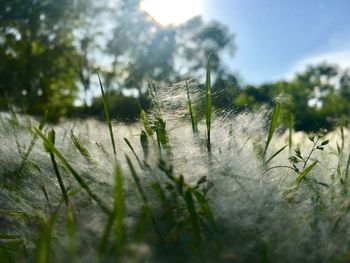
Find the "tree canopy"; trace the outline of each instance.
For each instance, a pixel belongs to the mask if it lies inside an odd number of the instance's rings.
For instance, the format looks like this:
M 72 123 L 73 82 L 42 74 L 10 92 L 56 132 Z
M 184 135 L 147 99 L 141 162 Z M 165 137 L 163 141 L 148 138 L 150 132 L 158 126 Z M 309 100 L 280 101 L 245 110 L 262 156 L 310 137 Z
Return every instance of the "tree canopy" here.
M 272 83 L 263 84 L 259 86 L 246 86 L 243 92 L 235 98 L 235 104 L 239 107 L 255 107 L 258 105 L 264 105 L 271 107 L 276 99 L 282 101 L 285 113 L 284 122 L 288 123 L 289 113 L 295 114 L 295 130 L 316 131 L 321 128 L 331 129 L 337 125 L 345 125 L 344 121 L 349 117 L 350 110 L 349 101 L 349 94 L 350 86 L 349 77 L 350 79 L 349 71 L 344 71 L 337 66 L 325 63 L 320 64 L 308 66 L 304 72 L 297 74 L 291 81 L 279 81 Z
M 224 25 L 214 21 L 206 23 L 198 16 L 179 26 L 164 26 L 159 24 L 147 13 L 140 9 L 140 0 L 118 0 L 113 6 L 108 0 L 99 2 L 78 0 L 73 1 L 63 0 L 29 0 L 24 2 L 17 0 L 4 0 L 0 4 L 0 106 L 7 104 L 9 100 L 23 110 L 33 114 L 42 114 L 47 108 L 57 118 L 68 113 L 81 90 L 87 94 L 93 87 L 92 77 L 97 70 L 101 71 L 107 89 L 118 90 L 118 96 L 123 96 L 123 89 L 133 89 L 137 91 L 139 98 L 145 97 L 147 92 L 145 88 L 148 80 L 177 81 L 189 74 L 193 77 L 198 77 L 210 53 L 212 58 L 213 73 L 226 71 L 221 59 L 223 51 L 227 50 L 234 53 L 233 36 Z M 103 61 L 102 57 L 107 58 L 108 62 Z
M 89 93 L 97 86 L 93 79 L 96 71 L 100 72 L 112 103 L 113 112 L 119 119 L 134 119 L 138 117 L 140 107 L 148 107 L 147 94 L 147 81 L 154 80 L 169 83 L 191 78 L 203 79 L 205 75 L 205 67 L 209 54 L 213 78 L 213 106 L 218 109 L 239 110 L 254 109 L 259 106 L 272 107 L 276 99 L 282 101 L 286 124 L 290 113 L 295 114 L 295 129 L 300 130 L 313 131 L 321 128 L 331 128 L 340 123 L 344 124 L 347 120 L 350 112 L 350 73 L 333 65 L 326 64 L 312 65 L 292 79 L 266 83 L 256 86 L 242 84 L 238 76 L 232 73 L 223 62 L 223 56 L 227 54 L 233 56 L 235 52 L 235 35 L 224 25 L 216 21 L 205 21 L 199 16 L 177 26 L 165 26 L 160 24 L 139 7 L 141 0 L 96 1 L 88 0 L 2 0 L 0 4 L 0 108 L 4 108 L 10 102 L 26 113 L 41 115 L 46 110 L 51 111 L 51 120 L 76 112 L 97 115 L 102 108 L 101 98 L 89 98 Z M 78 111 L 74 104 L 79 97 L 84 97 L 84 108 Z
M 29 113 L 42 114 L 46 109 L 51 111 L 53 115 L 59 116 L 64 115 L 73 104 L 78 91 L 77 78 L 77 72 L 79 68 L 79 53 L 74 43 L 75 39 L 74 30 L 80 19 L 86 2 L 82 1 L 56 0 L 30 0 L 26 1 L 14 0 L 3 0 L 0 4 L 0 96 L 2 101 L 11 98 L 14 103 Z

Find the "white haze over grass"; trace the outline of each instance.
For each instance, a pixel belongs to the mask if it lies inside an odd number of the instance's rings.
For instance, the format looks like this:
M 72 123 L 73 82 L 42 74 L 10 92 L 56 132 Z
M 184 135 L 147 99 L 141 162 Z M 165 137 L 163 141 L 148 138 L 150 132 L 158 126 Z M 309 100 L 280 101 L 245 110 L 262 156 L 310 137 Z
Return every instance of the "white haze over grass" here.
M 265 251 L 270 262 L 329 262 L 335 260 L 346 262 L 350 245 L 350 197 L 346 192 L 350 185 L 347 181 L 342 185 L 337 171 L 344 172 L 349 151 L 349 131 L 345 129 L 345 140 L 344 149 L 338 154 L 336 144 L 341 145 L 340 132 L 336 131 L 327 135 L 331 142 L 323 151 L 317 151 L 310 159 L 320 161 L 301 183 L 299 188 L 287 197 L 283 193 L 292 186 L 297 174 L 289 168 L 277 168 L 266 171 L 267 167 L 290 165 L 288 147 L 265 167 L 256 150 L 264 146 L 267 135 L 269 112 L 229 114 L 225 117 L 214 116 L 212 128 L 212 156 L 208 155 L 205 140 L 205 120 L 200 121 L 198 135 L 193 135 L 186 107 L 186 96 L 181 89 L 174 87 L 170 93 L 159 94 L 162 112 L 167 123 L 166 127 L 169 134 L 172 156 L 167 162 L 172 164 L 176 175 L 182 174 L 187 182 L 193 183 L 205 175 L 213 186 L 209 193 L 209 203 L 221 230 L 222 253 L 214 261 L 221 262 L 256 262 Z M 0 173 L 2 184 L 0 191 L 1 210 L 22 211 L 29 215 L 44 217 L 49 211 L 42 187 L 46 187 L 52 206 L 61 201 L 60 191 L 49 156 L 44 150 L 42 141 L 38 139 L 27 163 L 25 175 L 16 179 L 11 177 L 21 164 L 21 157 L 17 148 L 16 138 L 22 151 L 26 150 L 34 134 L 28 127 L 39 124 L 35 121 L 20 117 L 19 126 L 12 127 L 10 123 L 11 115 L 2 112 L 0 126 Z M 114 181 L 114 160 L 108 131 L 105 124 L 94 120 L 66 121 L 54 127 L 56 134 L 56 145 L 69 162 L 84 178 L 101 199 L 111 208 L 113 202 L 112 193 Z M 157 166 L 158 158 L 156 145 L 151 145 L 148 170 L 140 169 L 131 151 L 122 138 L 129 139 L 139 158 L 144 158 L 139 138 L 141 124 L 127 125 L 114 122 L 113 127 L 116 140 L 117 156 L 125 178 L 127 215 L 125 224 L 131 228 L 136 223 L 141 202 L 125 160 L 125 155 L 130 156 L 142 180 L 143 185 L 153 201 L 151 190 L 149 186 L 156 176 L 161 182 L 167 180 Z M 59 168 L 69 190 L 75 189 L 79 192 L 71 197 L 75 210 L 78 228 L 79 258 L 80 262 L 97 262 L 96 247 L 106 220 L 98 206 L 81 191 L 71 174 L 60 164 Z M 11 233 L 28 237 L 28 250 L 34 247 L 33 233 L 35 224 L 12 219 L 0 215 L 0 233 Z M 56 242 L 55 248 L 57 261 L 69 260 L 68 256 L 59 252 L 65 251 L 63 222 L 58 222 L 56 235 L 61 242 Z M 267 158 L 288 143 L 288 133 L 280 130 L 274 137 L 267 153 Z M 293 139 L 295 147 L 299 143 L 302 155 L 306 157 L 312 146 L 306 135 L 301 133 L 295 133 Z M 93 161 L 89 163 L 76 149 L 70 137 L 71 129 L 89 151 Z M 147 253 L 141 255 L 149 262 L 157 262 L 151 245 L 145 244 Z M 327 184 L 327 186 L 314 183 L 314 180 Z M 201 98 L 194 94 L 194 101 Z M 15 179 L 17 188 L 12 187 Z

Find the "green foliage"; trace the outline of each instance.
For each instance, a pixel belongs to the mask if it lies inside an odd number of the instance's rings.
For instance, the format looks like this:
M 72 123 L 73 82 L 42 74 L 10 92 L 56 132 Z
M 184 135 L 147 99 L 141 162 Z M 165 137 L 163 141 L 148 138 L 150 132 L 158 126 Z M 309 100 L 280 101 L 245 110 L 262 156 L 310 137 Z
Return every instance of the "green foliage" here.
M 110 108 L 110 115 L 120 121 L 127 123 L 134 122 L 139 118 L 140 114 L 140 107 L 146 110 L 149 109 L 149 100 L 142 100 L 140 105 L 139 99 L 131 96 L 126 96 L 119 92 L 115 91 L 111 91 L 107 94 Z M 105 119 L 105 114 L 103 114 L 104 110 L 103 101 L 102 97 L 96 97 L 92 100 L 92 104 L 85 110 L 82 111 L 91 116 L 95 116 L 101 119 Z
M 300 246 L 314 244 L 314 237 L 319 235 L 316 230 L 324 226 L 335 229 L 321 234 L 333 236 L 350 210 L 347 193 L 350 157 L 345 163 L 346 130 L 340 129 L 340 142 L 336 150 L 339 160 L 337 169 L 326 169 L 326 174 L 317 174 L 324 164 L 318 158 L 329 144 L 325 129 L 308 136 L 309 152 L 297 146 L 289 160 L 291 165 L 266 166 L 289 159 L 280 159 L 288 145 L 278 148 L 273 145 L 282 108 L 278 102 L 272 114 L 266 143 L 261 142 L 263 152 L 265 146 L 266 161 L 256 157 L 245 143 L 234 138 L 234 125 L 223 126 L 230 129 L 229 140 L 234 140 L 235 144 L 217 141 L 210 143 L 223 146 L 218 152 L 212 152 L 212 161 L 199 152 L 200 159 L 196 159 L 195 169 L 204 166 L 205 175 L 196 171 L 178 156 L 182 150 L 193 152 L 193 145 L 201 150 L 206 149 L 205 125 L 199 125 L 194 139 L 189 132 L 187 138 L 181 134 L 176 138 L 188 143 L 198 138 L 192 146 L 172 144 L 173 134 L 166 129 L 165 114 L 158 97 L 156 89 L 153 85 L 154 110 L 149 113 L 141 111 L 142 127 L 140 136 L 135 140 L 123 138 L 133 156 L 125 155 L 125 160 L 118 156 L 117 164 L 113 163 L 115 157 L 102 150 L 102 143 L 97 145 L 107 159 L 112 162 L 114 181 L 102 174 L 95 175 L 95 171 L 104 171 L 104 164 L 98 166 L 99 156 L 95 158 L 96 151 L 72 133 L 71 138 L 79 153 L 90 159 L 89 163 L 69 159 L 63 144 L 56 143 L 56 133 L 51 129 L 46 135 L 39 129 L 35 128 L 35 132 L 43 141 L 45 151 L 50 154 L 53 165 L 53 176 L 60 177 L 60 171 L 70 173 L 76 181 L 69 181 L 69 191 L 61 188 L 63 199 L 48 184 L 40 186 L 46 196 L 39 199 L 45 204 L 31 207 L 27 202 L 23 207 L 29 210 L 28 214 L 21 211 L 0 211 L 0 216 L 10 217 L 13 221 L 24 220 L 23 224 L 35 233 L 39 233 L 34 245 L 26 239 L 26 235 L 33 236 L 32 232 L 21 234 L 0 234 L 0 255 L 9 259 L 16 248 L 21 255 L 33 255 L 35 249 L 37 262 L 59 261 L 66 258 L 75 263 L 89 255 L 92 262 L 100 262 L 136 260 L 134 262 L 165 260 L 169 262 L 191 262 L 204 261 L 230 262 L 234 259 L 266 262 L 279 253 L 285 256 L 285 249 L 289 249 L 289 253 L 295 253 L 295 240 L 299 241 L 300 236 L 294 234 L 309 235 Z M 253 174 L 247 172 L 250 168 L 244 163 L 242 167 L 227 166 L 221 158 L 242 160 L 241 150 L 253 154 L 245 160 L 256 162 Z M 15 204 L 20 205 L 22 193 L 17 188 L 6 192 L 16 196 Z M 7 121 L 17 127 L 21 124 L 20 117 L 14 113 Z M 27 247 L 1 245 L 9 240 L 32 245 Z M 221 189 L 227 189 L 237 202 L 225 201 L 229 196 L 222 196 Z M 107 126 L 111 124 L 108 104 L 104 101 Z M 145 256 L 141 248 L 145 243 L 153 253 Z M 64 200 L 67 204 L 65 213 L 58 212 Z M 292 212 L 293 221 L 280 222 L 287 216 Z M 174 155 L 162 151 L 163 147 L 174 149 Z M 92 171 L 93 176 L 80 171 L 85 167 Z M 226 181 L 228 173 L 234 177 L 234 181 Z M 40 222 L 40 230 L 32 226 L 34 222 Z M 282 253 L 277 250 L 280 246 L 279 242 L 284 242 Z M 266 216 L 263 211 L 274 212 L 273 216 Z M 231 208 L 235 205 L 234 213 L 223 211 Z M 90 218 L 96 219 L 97 224 L 90 225 Z M 99 206 L 94 210 L 90 198 Z M 242 176 L 235 176 L 236 170 L 241 170 Z M 231 192 L 232 187 L 241 194 L 237 195 Z M 286 226 L 287 235 L 279 230 Z M 329 180 L 328 171 L 335 171 Z M 103 99 L 108 99 L 102 87 Z M 68 139 L 65 145 L 71 146 L 72 142 Z M 230 185 L 220 188 L 220 183 Z M 138 156 L 144 152 L 143 160 Z M 339 176 L 339 180 L 335 181 L 334 176 Z M 66 252 L 59 255 L 55 251 Z M 248 220 L 242 221 L 242 215 Z M 282 168 L 289 168 L 286 173 Z M 270 211 L 272 206 L 277 211 Z M 310 229 L 306 234 L 303 229 Z M 60 138 L 57 142 L 66 141 Z M 326 247 L 329 241 L 325 238 Z M 226 136 L 226 128 L 222 134 Z M 246 251 L 241 247 L 249 247 Z M 337 249 L 331 256 L 338 253 Z M 347 251 L 346 245 L 342 251 Z M 273 169 L 279 170 L 269 173 Z
M 296 131 L 302 130 L 309 132 L 315 132 L 322 128 L 329 129 L 333 129 L 339 125 L 343 125 L 344 121 L 348 119 L 348 115 L 350 111 L 348 100 L 350 98 L 347 91 L 350 90 L 349 72 L 340 70 L 337 66 L 324 63 L 308 67 L 304 72 L 297 74 L 293 80 L 289 81 L 278 81 L 274 83 L 263 84 L 257 87 L 251 86 L 246 86 L 241 94 L 235 98 L 235 103 L 238 107 L 247 106 L 251 109 L 262 104 L 272 108 L 274 98 L 278 97 L 282 101 L 284 106 L 281 115 L 281 120 L 285 127 L 290 126 L 291 118 L 292 113 L 294 117 L 293 126 Z
M 77 80 L 77 73 L 79 66 L 79 54 L 74 45 L 74 38 L 73 33 L 83 9 L 80 5 L 84 1 L 79 1 L 74 5 L 69 1 L 65 0 L 57 1 L 48 0 L 38 1 L 30 0 L 25 2 L 6 0 L 0 3 L 0 31 L 3 32 L 0 43 L 0 99 L 6 103 L 6 96 L 12 98 L 15 104 L 31 114 L 43 115 L 46 110 L 50 111 L 50 118 L 54 120 L 66 114 L 71 110 L 78 91 Z

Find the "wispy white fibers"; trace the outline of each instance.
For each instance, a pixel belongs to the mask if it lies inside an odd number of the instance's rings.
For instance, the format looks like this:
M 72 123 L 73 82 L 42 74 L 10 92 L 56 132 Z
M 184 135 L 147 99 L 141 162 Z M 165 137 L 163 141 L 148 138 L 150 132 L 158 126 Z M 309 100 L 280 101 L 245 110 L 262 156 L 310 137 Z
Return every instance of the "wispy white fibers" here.
M 259 151 L 265 147 L 270 113 L 263 110 L 257 113 L 213 113 L 211 154 L 207 152 L 205 133 L 205 120 L 201 117 L 203 105 L 203 93 L 190 81 L 191 96 L 199 116 L 199 133 L 193 134 L 187 106 L 187 98 L 183 83 L 168 89 L 159 90 L 157 94 L 161 117 L 166 121 L 166 129 L 171 149 L 168 155 L 162 157 L 168 166 L 172 166 L 175 176 L 182 175 L 193 187 L 199 179 L 205 176 L 212 187 L 208 193 L 209 202 L 219 226 L 222 251 L 216 261 L 253 262 L 260 260 L 261 254 L 266 252 L 270 262 L 325 262 L 345 258 L 349 250 L 350 238 L 350 211 L 349 184 L 344 175 L 349 151 L 349 131 L 345 130 L 345 141 L 343 149 L 339 130 L 332 132 L 320 139 L 320 143 L 329 138 L 330 143 L 322 150 L 316 150 L 310 158 L 310 164 L 316 160 L 320 161 L 295 190 L 289 192 L 299 174 L 289 168 L 293 166 L 288 157 L 296 155 L 294 151 L 289 152 L 287 148 L 265 165 Z M 1 178 L 0 199 L 1 209 L 25 212 L 34 218 L 43 217 L 50 209 L 43 188 L 47 193 L 51 205 L 56 206 L 62 199 L 49 155 L 45 152 L 41 139 L 37 139 L 35 146 L 26 163 L 24 173 L 16 174 L 23 161 L 17 145 L 22 153 L 26 151 L 34 135 L 26 118 L 18 116 L 18 124 L 11 126 L 11 115 L 2 113 L 0 125 L 0 174 Z M 104 123 L 94 120 L 65 121 L 55 126 L 48 125 L 56 131 L 56 146 L 72 166 L 87 182 L 108 207 L 112 208 L 115 161 L 108 131 Z M 141 124 L 126 125 L 113 122 L 116 141 L 117 157 L 125 177 L 127 215 L 124 223 L 132 230 L 137 222 L 141 202 L 125 160 L 125 154 L 130 157 L 152 203 L 156 200 L 150 186 L 155 180 L 166 181 L 166 177 L 159 167 L 159 151 L 155 136 L 149 138 L 149 155 L 146 166 L 143 162 L 145 158 L 140 142 Z M 64 166 L 59 161 L 59 169 L 73 201 L 78 224 L 78 235 L 84 242 L 78 245 L 85 250 L 78 255 L 80 260 L 97 261 L 96 247 L 106 222 L 106 217 L 95 203 L 91 201 Z M 0 222 L 1 231 L 35 236 L 33 225 L 17 220 Z M 314 145 L 305 133 L 296 133 L 293 138 L 294 148 L 298 148 L 305 159 Z M 272 140 L 267 153 L 267 158 L 288 143 L 288 135 L 279 130 Z M 87 161 L 74 145 L 71 139 L 71 130 L 84 145 L 92 158 L 92 162 Z M 155 260 L 147 244 L 142 244 L 146 258 Z M 123 139 L 129 139 L 137 158 Z M 36 240 L 28 238 L 29 247 L 33 248 Z M 64 246 L 57 245 L 56 251 L 64 251 Z M 151 122 L 158 112 L 149 115 Z M 39 122 L 32 120 L 30 124 L 37 126 Z M 302 163 L 295 165 L 302 172 Z M 58 231 L 64 222 L 58 221 Z M 58 237 L 63 234 L 57 231 Z M 337 150 L 337 142 L 341 149 Z

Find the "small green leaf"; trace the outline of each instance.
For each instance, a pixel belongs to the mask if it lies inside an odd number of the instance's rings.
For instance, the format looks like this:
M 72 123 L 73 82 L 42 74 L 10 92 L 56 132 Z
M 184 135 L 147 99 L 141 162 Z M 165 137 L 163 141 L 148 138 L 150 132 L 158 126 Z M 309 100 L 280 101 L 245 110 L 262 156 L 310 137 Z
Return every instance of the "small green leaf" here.
M 272 113 L 271 121 L 268 134 L 268 138 L 267 139 L 266 144 L 263 155 L 264 157 L 266 154 L 267 150 L 278 124 L 279 115 L 280 115 L 281 106 L 279 102 L 276 102 L 274 109 Z
M 47 137 L 48 139 L 52 145 L 55 145 L 55 132 L 52 128 L 48 133 Z M 51 152 L 50 148 L 46 142 L 44 142 L 44 147 L 46 152 Z
M 141 146 L 143 150 L 145 158 L 146 159 L 148 158 L 149 148 L 149 144 L 147 135 L 145 131 L 143 130 L 142 129 L 140 136 L 140 140 Z
M 321 145 L 322 146 L 324 146 L 328 144 L 329 142 L 329 140 L 326 140 L 322 142 Z
M 265 166 L 267 164 L 280 153 L 289 145 L 286 145 L 284 146 L 274 153 L 264 164 Z
M 297 187 L 300 183 L 306 176 L 314 167 L 318 162 L 319 161 L 314 161 L 314 162 L 303 170 L 296 179 L 295 181 L 297 185 Z

